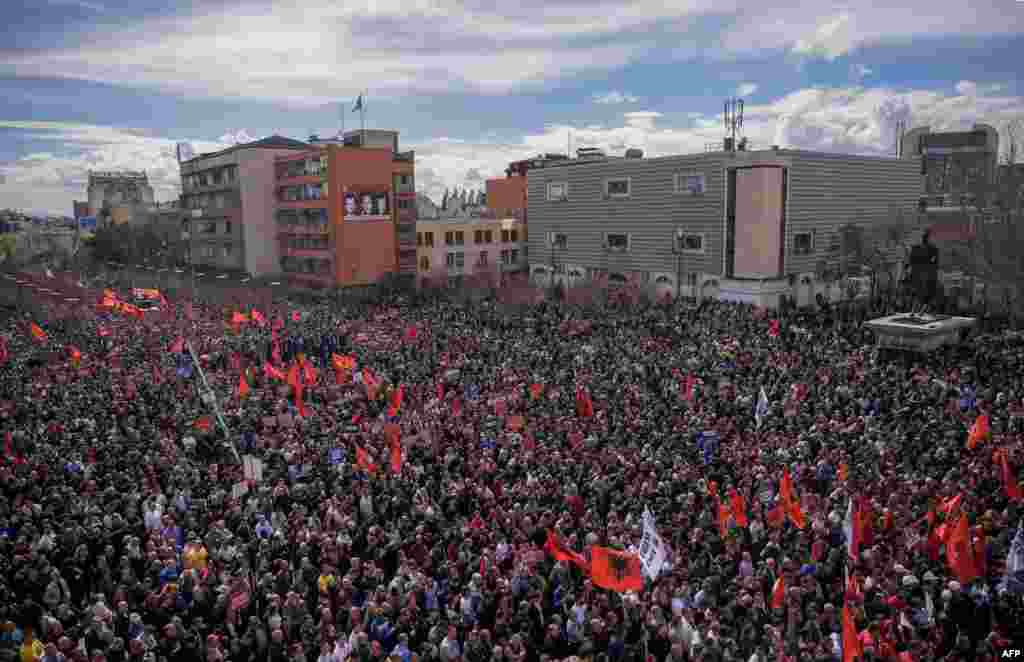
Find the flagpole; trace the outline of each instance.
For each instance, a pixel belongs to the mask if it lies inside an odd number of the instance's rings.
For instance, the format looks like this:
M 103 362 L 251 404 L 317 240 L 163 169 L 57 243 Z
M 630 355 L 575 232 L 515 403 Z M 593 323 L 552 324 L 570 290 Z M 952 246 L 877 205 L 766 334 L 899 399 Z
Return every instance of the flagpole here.
M 361 142 L 360 146 L 365 148 L 365 111 L 366 97 L 368 93 L 368 89 L 364 91 L 360 105 L 361 133 Z
M 217 421 L 237 461 L 241 463 L 241 458 L 234 444 L 231 440 L 230 433 L 222 414 L 215 394 L 210 387 L 200 362 L 196 354 L 190 341 L 186 341 L 185 345 L 192 359 L 194 366 L 198 372 L 205 391 L 204 395 L 208 395 L 212 407 Z

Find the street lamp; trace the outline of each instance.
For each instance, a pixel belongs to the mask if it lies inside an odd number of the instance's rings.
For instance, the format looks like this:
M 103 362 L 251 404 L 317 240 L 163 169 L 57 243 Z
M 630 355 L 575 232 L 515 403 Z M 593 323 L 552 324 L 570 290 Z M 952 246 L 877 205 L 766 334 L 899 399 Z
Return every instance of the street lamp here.
M 683 256 L 685 232 L 683 228 L 679 227 L 675 232 L 673 246 L 673 252 L 676 258 L 676 272 L 677 294 L 677 301 L 682 299 L 682 260 Z

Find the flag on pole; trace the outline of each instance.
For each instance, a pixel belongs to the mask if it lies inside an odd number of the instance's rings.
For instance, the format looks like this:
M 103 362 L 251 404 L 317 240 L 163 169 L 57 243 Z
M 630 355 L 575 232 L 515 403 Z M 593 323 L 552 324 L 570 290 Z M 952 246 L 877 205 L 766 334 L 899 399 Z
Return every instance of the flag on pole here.
M 859 517 L 859 512 L 855 505 L 855 501 L 852 495 L 849 499 L 846 517 L 843 527 L 846 540 L 846 545 L 848 558 L 856 561 L 859 557 L 860 536 Z
M 1019 525 L 1006 560 L 1006 567 L 1003 581 L 1000 586 L 1001 590 L 1024 595 L 1024 519 Z
M 352 112 L 357 112 L 363 110 L 363 97 L 361 93 L 358 97 L 352 110 Z
M 760 389 L 759 397 L 755 409 L 756 428 L 760 429 L 764 420 L 769 414 L 769 408 L 770 406 L 767 394 L 763 386 Z
M 39 325 L 34 322 L 30 323 L 30 332 L 33 339 L 40 343 L 44 343 L 48 340 L 48 336 Z

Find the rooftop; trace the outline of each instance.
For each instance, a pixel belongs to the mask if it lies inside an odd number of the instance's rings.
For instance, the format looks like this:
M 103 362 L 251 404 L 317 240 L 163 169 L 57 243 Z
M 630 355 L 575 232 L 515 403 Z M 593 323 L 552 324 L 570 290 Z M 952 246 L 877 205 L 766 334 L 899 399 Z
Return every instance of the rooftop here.
M 229 153 L 243 149 L 283 149 L 308 150 L 312 148 L 311 144 L 278 135 L 273 135 L 256 141 L 234 145 L 218 152 L 204 153 L 196 156 L 182 163 L 188 163 L 207 158 L 225 155 Z

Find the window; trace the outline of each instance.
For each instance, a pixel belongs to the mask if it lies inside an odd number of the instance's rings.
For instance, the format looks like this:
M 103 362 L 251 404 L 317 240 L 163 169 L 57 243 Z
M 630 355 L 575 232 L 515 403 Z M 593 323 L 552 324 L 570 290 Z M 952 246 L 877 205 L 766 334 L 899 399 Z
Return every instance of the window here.
M 418 232 L 416 236 L 417 238 L 417 246 L 422 246 L 423 244 L 423 234 L 422 232 Z
M 456 256 L 456 262 L 455 266 L 460 269 L 464 267 L 465 257 L 464 253 L 460 252 L 455 254 Z
M 223 249 L 223 257 L 228 258 L 232 257 L 233 247 L 231 244 L 226 244 L 222 247 Z
M 445 232 L 445 243 L 449 246 L 454 245 L 455 241 L 455 233 L 450 231 L 451 232 Z
M 698 273 L 692 272 L 686 275 L 687 286 L 691 288 L 696 288 L 698 280 Z
M 611 252 L 627 252 L 630 248 L 631 241 L 629 235 L 624 233 L 607 233 L 605 236 L 605 247 Z
M 519 249 L 512 249 L 510 253 L 510 259 L 512 264 L 518 263 L 519 259 Z
M 232 233 L 232 222 L 230 221 L 225 221 L 224 226 L 224 234 L 229 235 L 233 234 Z
M 504 243 L 509 243 L 510 239 L 510 232 L 507 230 L 501 230 L 501 242 Z
M 483 230 L 475 230 L 474 233 L 474 243 L 479 244 L 483 243 Z
M 237 166 L 228 166 L 225 170 L 226 180 L 229 182 L 234 182 L 237 178 Z
M 513 244 L 514 243 L 518 242 L 518 232 L 515 228 L 510 231 L 510 240 Z
M 407 210 L 413 208 L 412 200 L 407 198 L 403 198 L 398 200 L 398 208 Z
M 705 193 L 705 177 L 703 173 L 698 173 L 692 172 L 690 173 L 678 173 L 675 177 L 675 192 L 680 194 L 691 195 L 700 195 Z
M 215 246 L 210 245 L 202 246 L 200 253 L 201 257 L 207 258 L 211 258 L 215 257 Z
M 451 267 L 455 267 L 455 257 L 456 253 L 450 252 L 446 254 L 446 266 Z
M 511 254 L 510 250 L 501 250 L 501 263 L 507 265 L 511 263 Z
M 464 231 L 455 231 L 455 244 L 460 246 L 464 245 Z
M 434 232 L 424 232 L 424 241 L 426 246 L 430 247 L 434 247 Z
M 401 175 L 400 176 L 400 184 L 404 186 L 409 184 L 409 179 L 410 179 L 409 175 L 403 175 L 405 174 Z
M 687 233 L 676 239 L 678 242 L 678 250 L 684 253 L 695 254 L 704 254 L 704 234 Z
M 207 234 L 215 234 L 216 232 L 217 226 L 216 222 L 211 221 L 207 221 L 202 224 L 202 233 Z
M 428 256 L 422 256 L 419 260 L 419 267 L 421 271 L 430 271 L 430 260 Z
M 487 251 L 482 251 L 479 255 L 477 264 L 480 266 L 488 266 L 488 260 L 489 256 Z
M 813 234 L 809 232 L 802 232 L 798 233 L 795 233 L 793 239 L 793 249 L 794 255 L 811 255 L 814 251 L 814 247 Z
M 604 195 L 611 198 L 622 197 L 629 197 L 631 190 L 631 180 L 628 178 L 621 178 L 619 179 L 610 179 L 605 181 L 604 191 Z
M 552 182 L 547 184 L 547 199 L 550 201 L 567 200 L 568 186 L 566 182 Z
M 493 231 L 491 230 L 486 230 L 485 233 L 485 243 L 493 243 Z
M 548 242 L 551 247 L 561 250 L 567 250 L 567 235 L 563 233 L 550 232 L 549 235 Z

